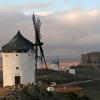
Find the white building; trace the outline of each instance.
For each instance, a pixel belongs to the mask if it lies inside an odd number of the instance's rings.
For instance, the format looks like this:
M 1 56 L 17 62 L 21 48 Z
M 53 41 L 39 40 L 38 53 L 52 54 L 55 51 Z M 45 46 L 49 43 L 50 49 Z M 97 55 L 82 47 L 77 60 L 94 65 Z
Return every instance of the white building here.
M 34 44 L 25 38 L 21 35 L 20 31 L 18 31 L 18 32 L 9 43 L 3 46 L 1 52 L 2 52 L 3 62 L 3 86 L 10 86 L 18 84 L 24 84 L 31 83 L 35 83 L 35 61 L 34 57 L 35 59 L 34 54 Z
M 69 72 L 70 74 L 74 74 L 75 76 L 76 73 L 76 69 L 74 68 L 69 68 Z

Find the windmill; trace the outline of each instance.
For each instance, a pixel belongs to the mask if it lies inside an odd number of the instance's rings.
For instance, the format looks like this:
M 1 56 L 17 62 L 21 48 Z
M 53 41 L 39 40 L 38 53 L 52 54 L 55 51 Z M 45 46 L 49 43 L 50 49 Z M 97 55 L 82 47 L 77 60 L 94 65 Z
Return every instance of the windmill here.
M 41 34 L 40 33 L 41 23 L 40 19 L 35 17 L 34 13 L 33 12 L 32 22 L 33 20 L 33 25 L 35 32 L 35 62 L 36 60 L 35 66 L 37 71 L 37 61 L 39 57 L 39 54 L 38 53 L 40 52 L 41 63 L 43 63 L 43 61 L 46 67 L 47 70 L 47 66 L 46 61 L 44 56 L 43 47 L 42 48 L 43 42 L 41 42 Z
M 58 70 L 60 68 L 59 65 L 60 61 L 59 63 L 59 58 L 57 58 L 56 62 L 58 66 Z
M 59 58 L 55 58 L 57 59 L 53 60 L 54 67 L 56 64 L 56 67 L 59 71 L 60 65 L 59 66 L 60 63 Z

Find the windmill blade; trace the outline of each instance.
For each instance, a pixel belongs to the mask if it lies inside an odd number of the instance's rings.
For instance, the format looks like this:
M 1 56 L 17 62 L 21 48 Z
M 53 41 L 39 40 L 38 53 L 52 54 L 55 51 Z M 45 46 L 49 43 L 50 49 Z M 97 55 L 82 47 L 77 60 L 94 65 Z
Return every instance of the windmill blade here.
M 41 54 L 40 58 L 41 60 L 41 64 L 43 65 L 43 58 Z M 43 68 L 43 66 L 41 67 Z
M 37 65 L 38 53 L 38 47 L 36 45 L 35 56 L 35 60 L 36 62 L 35 65 L 37 71 Z
M 58 66 L 58 70 L 60 68 L 59 65 L 59 59 L 57 57 L 57 62 L 56 62 Z
M 34 13 L 33 14 L 32 18 L 34 29 L 36 29 L 36 19 Z
M 38 28 L 37 22 L 37 18 L 36 20 L 35 16 L 33 12 L 32 22 L 33 20 L 33 25 L 35 32 L 35 43 L 38 42 L 38 29 L 37 26 Z
M 41 36 L 40 31 L 41 23 L 39 18 L 37 18 L 36 23 L 37 36 L 38 42 L 40 42 Z
M 41 38 L 39 37 L 41 37 L 40 32 L 41 23 L 39 18 L 36 19 L 34 14 L 33 12 L 33 17 L 32 17 L 34 29 L 35 29 L 35 36 Z M 37 36 L 37 35 L 38 35 L 39 36 Z
M 36 19 L 34 14 L 33 12 L 33 17 L 32 17 L 34 29 L 35 31 L 35 42 L 36 46 L 35 55 L 36 64 L 36 68 L 37 70 L 37 66 L 38 52 L 38 46 L 40 48 L 41 60 L 41 62 L 45 61 L 44 62 L 47 70 L 47 66 L 46 61 L 44 56 L 43 47 L 42 49 L 43 42 L 42 44 L 40 40 L 41 38 L 40 32 L 41 22 L 39 18 Z
M 35 44 L 36 44 L 35 48 L 36 46 L 35 51 L 35 62 L 36 60 L 35 65 L 37 71 L 37 63 L 38 55 L 38 51 L 37 40 L 38 42 L 37 37 L 37 30 L 36 19 L 34 14 L 33 12 L 32 21 L 33 21 L 33 25 L 35 32 Z
M 47 66 L 46 61 L 44 55 L 43 48 L 42 47 L 43 43 L 41 43 L 39 36 L 39 34 L 37 34 L 38 45 L 39 45 L 41 55 L 44 61 L 46 68 L 47 70 Z
M 40 51 L 44 61 L 46 68 L 47 70 L 47 66 L 46 61 L 44 55 L 43 49 L 41 45 L 38 47 L 40 47 Z
M 41 22 L 39 18 L 37 19 L 37 23 L 38 35 L 38 39 L 40 51 L 41 55 L 43 58 L 46 68 L 47 70 L 47 66 L 46 61 L 44 55 L 43 48 L 42 47 L 43 43 L 41 43 L 40 38 L 40 32 Z

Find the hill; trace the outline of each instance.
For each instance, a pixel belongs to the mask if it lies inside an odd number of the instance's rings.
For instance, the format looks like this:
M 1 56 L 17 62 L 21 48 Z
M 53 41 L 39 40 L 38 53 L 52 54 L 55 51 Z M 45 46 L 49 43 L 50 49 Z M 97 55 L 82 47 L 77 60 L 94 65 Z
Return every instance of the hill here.
M 76 71 L 78 77 L 86 77 L 92 79 L 98 79 L 98 80 L 91 82 L 89 82 L 85 84 L 80 84 L 76 86 L 82 86 L 80 87 L 84 88 L 85 91 L 87 95 L 91 98 L 93 98 L 93 100 L 100 100 L 100 67 L 96 67 L 84 66 L 79 66 L 81 65 L 77 66 Z
M 96 67 L 86 66 L 78 65 L 76 68 L 76 75 L 79 76 L 83 77 L 92 78 L 92 79 L 95 78 L 100 78 L 100 67 Z
M 96 80 L 96 81 L 89 82 L 85 84 L 79 84 L 75 86 L 79 86 L 83 88 L 85 92 L 88 97 L 94 100 L 100 100 L 100 80 Z

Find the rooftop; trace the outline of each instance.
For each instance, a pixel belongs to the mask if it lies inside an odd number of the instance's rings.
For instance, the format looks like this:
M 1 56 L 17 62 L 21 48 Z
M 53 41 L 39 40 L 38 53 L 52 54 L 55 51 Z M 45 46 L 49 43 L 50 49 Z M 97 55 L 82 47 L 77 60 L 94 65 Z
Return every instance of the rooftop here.
M 28 52 L 30 50 L 34 50 L 34 44 L 28 40 L 24 37 L 22 35 L 19 30 L 16 35 L 11 39 L 9 43 L 8 43 L 2 47 L 1 52 Z

